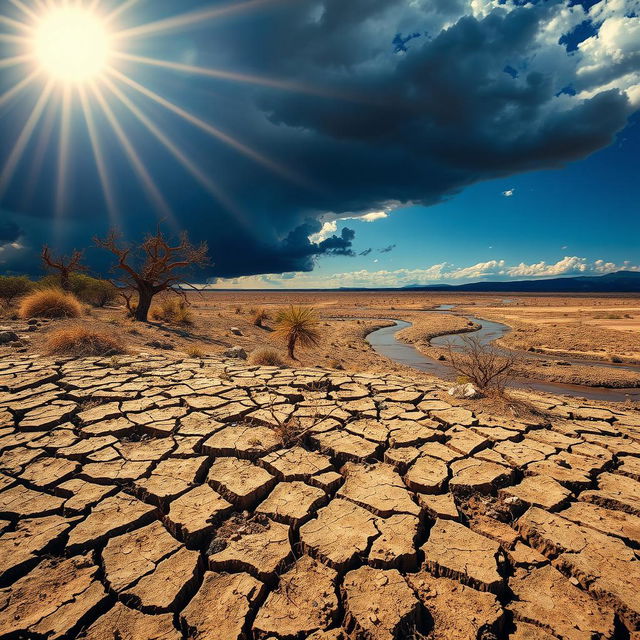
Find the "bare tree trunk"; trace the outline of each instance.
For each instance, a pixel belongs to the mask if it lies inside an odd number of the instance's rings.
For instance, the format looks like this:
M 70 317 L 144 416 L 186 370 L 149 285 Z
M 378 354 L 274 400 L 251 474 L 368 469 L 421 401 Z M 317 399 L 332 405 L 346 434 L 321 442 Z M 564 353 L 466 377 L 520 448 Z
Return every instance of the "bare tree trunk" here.
M 288 340 L 288 345 L 287 343 L 289 357 L 293 360 L 296 360 L 294 353 L 296 339 L 295 336 L 290 336 Z
M 61 269 L 60 278 L 60 283 L 63 290 L 67 292 L 71 292 L 70 275 L 69 271 L 65 269 Z
M 138 288 L 138 301 L 135 313 L 135 318 L 137 321 L 148 322 L 148 314 L 154 293 L 152 289 L 144 286 Z

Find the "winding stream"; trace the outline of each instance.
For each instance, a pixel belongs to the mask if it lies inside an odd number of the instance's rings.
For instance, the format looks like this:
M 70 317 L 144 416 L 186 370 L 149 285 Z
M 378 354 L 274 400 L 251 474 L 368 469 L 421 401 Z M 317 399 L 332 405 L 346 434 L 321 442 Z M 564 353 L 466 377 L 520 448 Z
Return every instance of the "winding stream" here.
M 413 345 L 401 342 L 396 338 L 396 334 L 403 329 L 413 325 L 408 321 L 384 318 L 396 324 L 375 330 L 368 334 L 366 338 L 376 352 L 400 364 L 446 379 L 451 377 L 453 371 L 446 363 L 429 357 L 417 350 Z M 510 386 L 601 401 L 620 402 L 627 400 L 640 401 L 640 388 L 624 389 L 616 389 L 540 381 L 527 379 L 510 381 Z M 464 316 L 481 327 L 473 333 L 483 345 L 490 343 L 506 334 L 511 329 L 503 324 L 470 316 Z M 431 339 L 432 346 L 445 346 L 450 343 L 455 347 L 463 345 L 463 334 L 448 334 Z M 628 369 L 634 371 L 639 371 L 640 367 L 562 358 L 563 362 L 593 366 Z M 441 305 L 433 309 L 423 310 L 427 312 L 450 312 L 454 305 Z M 548 359 L 538 353 L 532 357 Z

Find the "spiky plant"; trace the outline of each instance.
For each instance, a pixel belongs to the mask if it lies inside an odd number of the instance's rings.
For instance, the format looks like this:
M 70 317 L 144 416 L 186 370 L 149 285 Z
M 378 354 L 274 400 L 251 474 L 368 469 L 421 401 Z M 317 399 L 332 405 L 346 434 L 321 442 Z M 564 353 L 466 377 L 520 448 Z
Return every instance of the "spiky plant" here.
M 281 337 L 286 341 L 288 354 L 291 359 L 295 360 L 295 348 L 298 342 L 304 347 L 310 347 L 318 344 L 320 335 L 317 328 L 319 324 L 319 320 L 314 307 L 295 306 L 291 305 L 288 308 L 280 310 L 276 317 L 275 334 Z

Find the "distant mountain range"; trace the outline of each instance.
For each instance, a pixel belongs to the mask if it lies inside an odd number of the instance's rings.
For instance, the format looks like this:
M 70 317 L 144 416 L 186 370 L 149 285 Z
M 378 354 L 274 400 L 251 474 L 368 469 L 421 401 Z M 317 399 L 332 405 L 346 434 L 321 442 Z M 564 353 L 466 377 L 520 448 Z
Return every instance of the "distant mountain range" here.
M 477 282 L 458 285 L 407 285 L 402 289 L 416 291 L 453 291 L 493 292 L 570 293 L 601 293 L 612 292 L 621 293 L 640 292 L 640 272 L 626 271 L 620 271 L 600 276 L 580 276 L 530 280 Z

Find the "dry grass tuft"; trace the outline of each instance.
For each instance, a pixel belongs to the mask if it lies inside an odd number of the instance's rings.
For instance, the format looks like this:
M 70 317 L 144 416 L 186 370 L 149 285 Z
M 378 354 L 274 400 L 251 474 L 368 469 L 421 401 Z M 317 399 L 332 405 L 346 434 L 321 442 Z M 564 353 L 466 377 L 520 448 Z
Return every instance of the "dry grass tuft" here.
M 82 315 L 84 310 L 82 304 L 73 294 L 67 293 L 59 289 L 52 288 L 34 291 L 23 298 L 19 307 L 19 315 L 22 319 L 39 318 L 76 318 Z
M 263 323 L 270 318 L 267 312 L 264 308 L 252 309 L 252 321 L 254 325 L 258 327 L 263 328 Z
M 280 310 L 276 318 L 276 324 L 275 335 L 283 338 L 286 342 L 289 357 L 295 360 L 295 348 L 298 342 L 304 347 L 310 347 L 319 344 L 320 335 L 318 329 L 319 323 L 319 319 L 315 310 L 313 307 L 307 307 L 290 305 L 287 309 Z
M 112 356 L 127 352 L 120 338 L 115 335 L 93 330 L 80 326 L 74 326 L 53 331 L 48 335 L 45 347 L 48 354 L 78 357 L 101 356 Z
M 286 365 L 280 354 L 275 349 L 268 347 L 258 347 L 249 354 L 248 361 L 252 365 L 281 367 Z
M 178 325 L 193 325 L 193 317 L 187 305 L 184 301 L 173 298 L 166 298 L 157 305 L 153 306 L 150 310 L 149 315 L 152 320 Z
M 194 358 L 201 358 L 205 356 L 204 352 L 199 346 L 195 345 L 189 345 L 185 350 L 185 352 L 189 357 Z

